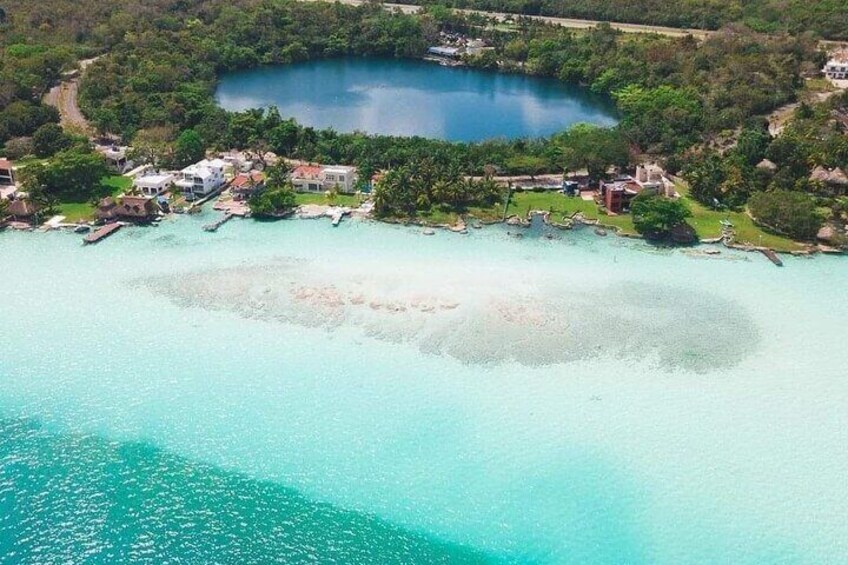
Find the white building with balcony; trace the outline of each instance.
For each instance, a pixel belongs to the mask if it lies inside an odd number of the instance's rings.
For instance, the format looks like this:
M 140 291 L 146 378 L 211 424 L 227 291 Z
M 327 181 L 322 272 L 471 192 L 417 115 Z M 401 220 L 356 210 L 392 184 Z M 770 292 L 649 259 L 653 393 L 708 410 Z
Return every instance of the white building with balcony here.
M 182 191 L 186 198 L 190 200 L 204 197 L 220 189 L 225 183 L 224 170 L 228 163 L 220 159 L 206 159 L 182 169 L 174 182 L 175 186 Z
M 300 165 L 293 170 L 290 176 L 295 190 L 301 192 L 325 192 L 335 188 L 342 193 L 352 193 L 356 191 L 356 185 L 358 178 L 356 167 L 341 166 Z
M 833 80 L 848 80 L 848 54 L 841 54 L 829 60 L 825 66 L 823 71 L 827 78 Z

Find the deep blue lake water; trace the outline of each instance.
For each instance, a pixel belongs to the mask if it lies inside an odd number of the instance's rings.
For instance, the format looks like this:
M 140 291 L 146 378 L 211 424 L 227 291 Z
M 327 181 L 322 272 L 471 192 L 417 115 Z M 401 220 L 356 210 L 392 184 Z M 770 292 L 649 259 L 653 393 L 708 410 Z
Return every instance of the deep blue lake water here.
M 225 74 L 221 77 L 216 95 L 220 106 L 233 111 L 276 105 L 283 116 L 296 118 L 299 123 L 319 128 L 332 128 L 342 132 L 360 131 L 396 135 L 414 135 L 458 141 L 475 141 L 499 137 L 513 138 L 546 136 L 581 122 L 610 126 L 616 122 L 612 102 L 587 91 L 552 79 L 504 74 L 464 68 L 451 68 L 424 61 L 366 58 L 355 58 L 315 61 L 293 65 L 265 67 Z

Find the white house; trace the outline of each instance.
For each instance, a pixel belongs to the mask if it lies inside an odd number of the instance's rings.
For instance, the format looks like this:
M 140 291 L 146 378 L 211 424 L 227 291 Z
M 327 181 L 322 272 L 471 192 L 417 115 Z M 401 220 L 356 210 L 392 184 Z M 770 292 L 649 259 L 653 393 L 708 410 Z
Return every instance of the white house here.
M 201 198 L 206 196 L 221 188 L 225 184 L 224 169 L 229 164 L 220 159 L 205 159 L 181 170 L 173 184 L 180 189 L 188 199 Z
M 292 183 L 296 191 L 305 192 L 321 192 L 328 191 L 334 188 L 343 193 L 355 193 L 358 176 L 355 167 L 343 166 L 302 165 L 295 168 L 290 175 Z
M 106 145 L 98 145 L 94 147 L 104 158 L 109 166 L 114 170 L 120 173 L 123 173 L 133 168 L 134 164 L 133 161 L 127 158 L 127 154 L 128 148 L 124 146 Z
M 832 80 L 848 80 L 848 54 L 840 54 L 827 62 L 824 69 L 824 73 L 826 77 Z
M 174 175 L 167 173 L 147 173 L 136 177 L 133 182 L 133 186 L 144 195 L 150 197 L 157 196 L 170 188 L 174 183 Z

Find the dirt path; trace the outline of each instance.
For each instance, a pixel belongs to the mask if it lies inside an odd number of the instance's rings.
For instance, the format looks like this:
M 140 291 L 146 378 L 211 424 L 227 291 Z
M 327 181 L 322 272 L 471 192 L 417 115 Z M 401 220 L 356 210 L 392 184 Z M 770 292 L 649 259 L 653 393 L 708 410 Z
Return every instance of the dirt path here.
M 785 105 L 775 110 L 767 116 L 769 134 L 775 137 L 781 134 L 786 124 L 793 115 L 795 110 L 800 106 L 801 102 L 794 102 Z M 812 104 L 820 103 L 825 101 L 830 97 L 845 91 L 845 87 L 838 87 L 834 90 L 826 92 L 816 92 L 804 97 L 803 101 Z
M 56 107 L 60 114 L 60 122 L 63 127 L 88 135 L 92 134 L 92 129 L 83 115 L 79 108 L 78 103 L 79 75 L 55 86 L 45 95 L 44 103 Z M 80 76 L 88 66 L 97 59 L 80 60 L 79 67 Z

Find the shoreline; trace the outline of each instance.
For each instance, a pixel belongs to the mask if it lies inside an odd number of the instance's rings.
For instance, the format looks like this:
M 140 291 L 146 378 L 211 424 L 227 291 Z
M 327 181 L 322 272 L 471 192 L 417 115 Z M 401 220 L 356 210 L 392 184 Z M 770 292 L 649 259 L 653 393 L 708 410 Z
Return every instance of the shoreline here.
M 595 227 L 596 237 L 604 237 L 610 233 L 617 237 L 641 240 L 650 245 L 650 241 L 641 235 L 624 231 L 618 226 L 603 223 L 600 219 L 587 219 L 578 212 L 566 218 L 570 223 L 552 221 L 550 212 L 542 210 L 531 210 L 526 217 L 514 214 L 502 219 L 484 219 L 471 215 L 460 215 L 457 224 L 433 222 L 423 218 L 375 217 L 370 211 L 352 207 L 317 204 L 305 204 L 294 208 L 289 214 L 269 221 L 312 220 L 327 219 L 336 227 L 344 217 L 412 228 L 423 228 L 422 235 L 435 235 L 435 229 L 464 236 L 471 229 L 481 229 L 488 226 L 502 225 L 524 229 L 530 229 L 534 217 L 539 216 L 544 225 L 560 231 Z M 805 248 L 791 251 L 774 249 L 770 247 L 736 243 L 729 240 L 728 236 L 724 235 L 715 238 L 699 239 L 689 244 L 664 244 L 671 248 L 695 248 L 703 246 L 709 248 L 719 246 L 736 251 L 804 257 L 811 257 L 819 254 L 833 256 L 848 255 L 848 251 L 798 241 Z M 73 232 L 74 228 L 83 225 L 94 229 L 101 227 L 91 223 L 52 223 L 50 218 L 38 227 L 19 221 L 0 224 L 0 232 L 5 230 L 37 232 L 64 231 Z M 158 227 L 158 223 L 168 218 L 175 219 L 183 214 L 172 212 L 161 216 L 149 223 L 120 222 L 123 227 L 136 227 L 145 228 Z M 266 221 L 248 215 L 235 215 L 243 220 Z M 210 211 L 226 213 L 212 207 Z

